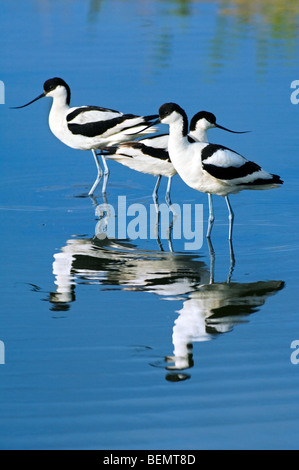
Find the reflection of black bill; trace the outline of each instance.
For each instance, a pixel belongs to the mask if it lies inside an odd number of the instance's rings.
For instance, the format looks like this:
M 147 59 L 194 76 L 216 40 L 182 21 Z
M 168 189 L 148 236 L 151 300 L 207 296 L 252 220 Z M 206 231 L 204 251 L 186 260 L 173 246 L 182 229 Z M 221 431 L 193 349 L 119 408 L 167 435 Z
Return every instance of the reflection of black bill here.
M 28 103 L 24 105 L 16 107 L 11 107 L 11 109 L 18 109 L 23 108 L 42 98 L 45 96 L 45 93 L 43 93 Z

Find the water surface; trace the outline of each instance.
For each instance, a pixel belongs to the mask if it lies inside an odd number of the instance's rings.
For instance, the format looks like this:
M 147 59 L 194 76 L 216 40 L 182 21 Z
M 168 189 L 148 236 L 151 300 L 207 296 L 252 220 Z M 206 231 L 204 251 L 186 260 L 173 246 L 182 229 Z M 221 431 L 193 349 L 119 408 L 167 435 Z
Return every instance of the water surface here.
M 5 364 L 0 365 L 0 448 L 5 449 L 292 449 L 299 448 L 298 365 L 291 363 L 291 341 L 298 340 L 299 316 L 297 296 L 298 272 L 298 107 L 291 103 L 291 82 L 298 78 L 298 3 L 286 2 L 184 1 L 35 1 L 25 2 L 4 1 L 1 19 L 2 58 L 1 79 L 5 85 L 5 104 L 0 106 L 1 150 L 0 206 L 2 215 L 1 245 L 2 249 L 0 339 L 5 346 Z M 71 85 L 73 105 L 93 104 L 135 113 L 154 114 L 163 102 L 174 101 L 181 105 L 190 116 L 203 109 L 213 112 L 220 124 L 238 130 L 249 129 L 253 132 L 238 136 L 211 129 L 209 140 L 228 146 L 272 172 L 280 175 L 285 182 L 280 190 L 244 192 L 231 198 L 235 219 L 233 245 L 229 246 L 227 211 L 224 199 L 215 197 L 215 220 L 211 247 L 205 239 L 199 250 L 184 250 L 184 238 L 110 239 L 99 236 L 114 219 L 101 217 L 97 209 L 104 202 L 99 190 L 93 200 L 87 196 L 96 174 L 91 152 L 74 151 L 60 143 L 50 132 L 47 122 L 50 100 L 42 100 L 23 110 L 13 110 L 9 107 L 23 104 L 41 93 L 44 80 L 59 75 Z M 106 202 L 117 208 L 118 196 L 126 196 L 128 205 L 138 203 L 150 207 L 155 180 L 151 176 L 140 174 L 112 162 Z M 175 175 L 171 194 L 173 203 L 204 204 L 204 232 L 208 213 L 207 196 L 193 191 Z M 163 202 L 166 180 L 161 185 L 159 201 Z

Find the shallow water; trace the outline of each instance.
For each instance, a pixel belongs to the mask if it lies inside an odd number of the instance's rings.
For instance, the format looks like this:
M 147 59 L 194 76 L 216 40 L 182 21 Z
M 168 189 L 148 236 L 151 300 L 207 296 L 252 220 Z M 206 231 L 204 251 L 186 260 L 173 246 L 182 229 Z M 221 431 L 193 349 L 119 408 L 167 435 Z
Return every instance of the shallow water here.
M 298 282 L 298 106 L 291 103 L 291 83 L 298 78 L 298 2 L 233 2 L 120 1 L 32 2 L 20 3 L 5 1 L 0 21 L 3 48 L 1 80 L 5 83 L 5 104 L 0 106 L 1 152 L 0 206 L 2 215 L 1 245 L 2 249 L 0 335 L 5 354 L 0 369 L 0 448 L 5 449 L 298 449 L 299 423 L 297 355 L 290 343 L 299 339 Z M 96 174 L 91 152 L 75 151 L 61 144 L 49 131 L 47 118 L 51 100 L 42 100 L 23 110 L 9 110 L 41 94 L 43 81 L 53 76 L 61 76 L 72 86 L 72 105 L 93 104 L 140 114 L 154 114 L 163 102 L 176 101 L 191 115 L 203 108 L 216 114 L 219 123 L 232 129 L 253 131 L 241 137 L 211 129 L 209 138 L 236 150 L 286 181 L 279 190 L 244 192 L 230 198 L 235 214 L 233 246 L 227 241 L 228 223 L 225 201 L 215 196 L 215 220 L 210 247 L 204 236 L 201 249 L 186 249 L 184 236 L 175 238 L 175 229 L 156 234 L 155 219 L 149 216 L 155 179 L 111 162 L 106 202 L 98 189 L 94 199 L 87 196 Z M 121 219 L 118 196 L 125 196 L 127 207 L 137 203 L 147 208 L 148 223 L 146 239 L 133 239 L 126 235 L 107 240 L 102 234 Z M 204 234 L 208 212 L 207 196 L 193 191 L 175 175 L 171 195 L 174 204 L 203 204 Z M 117 211 L 113 214 L 103 211 L 105 202 Z M 162 203 L 167 181 L 159 189 Z

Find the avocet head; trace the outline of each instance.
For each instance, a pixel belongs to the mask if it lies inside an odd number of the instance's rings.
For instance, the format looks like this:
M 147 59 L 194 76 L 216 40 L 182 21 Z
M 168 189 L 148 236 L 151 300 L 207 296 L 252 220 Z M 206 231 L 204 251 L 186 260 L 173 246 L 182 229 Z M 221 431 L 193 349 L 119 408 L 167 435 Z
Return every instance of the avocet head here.
M 188 128 L 188 119 L 186 114 L 184 110 L 178 105 L 174 103 L 164 103 L 159 109 L 159 115 L 160 121 L 161 123 L 170 124 L 181 121 L 183 126 L 183 134 L 187 136 Z
M 216 116 L 213 114 L 209 112 L 205 111 L 201 111 L 199 112 L 193 116 L 190 122 L 190 131 L 196 131 L 197 129 L 206 130 L 216 127 Z
M 60 78 L 57 77 L 46 80 L 43 87 L 45 91 L 40 95 L 28 103 L 24 105 L 14 108 L 16 109 L 25 107 L 42 98 L 45 97 L 59 98 L 65 101 L 69 106 L 70 102 L 70 98 L 71 94 L 70 89 L 66 82 Z
M 70 95 L 71 95 L 69 86 L 67 84 L 63 79 L 56 77 L 54 78 L 48 79 L 44 84 L 44 94 L 45 96 L 54 97 L 64 97 L 68 105 L 70 102 Z
M 201 111 L 196 114 L 193 117 L 190 122 L 190 132 L 195 133 L 197 132 L 195 131 L 205 131 L 211 128 L 215 128 L 216 127 L 223 130 L 233 133 L 246 133 L 250 131 L 237 131 L 231 130 L 220 125 L 216 122 L 216 116 L 212 113 L 205 111 Z
M 186 115 L 185 111 L 178 105 L 174 103 L 164 103 L 159 109 L 159 113 L 160 121 L 163 123 L 169 124 L 177 120 L 178 119 L 184 118 Z

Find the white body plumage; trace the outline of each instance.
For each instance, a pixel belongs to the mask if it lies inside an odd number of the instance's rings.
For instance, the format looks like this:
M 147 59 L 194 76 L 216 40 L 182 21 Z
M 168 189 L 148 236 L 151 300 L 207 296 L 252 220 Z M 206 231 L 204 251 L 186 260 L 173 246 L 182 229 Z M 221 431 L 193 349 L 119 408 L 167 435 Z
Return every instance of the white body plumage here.
M 211 195 L 214 194 L 225 197 L 228 206 L 230 223 L 229 232 L 229 239 L 232 239 L 233 213 L 228 198 L 228 194 L 235 194 L 245 189 L 269 189 L 277 187 L 283 183 L 279 176 L 271 174 L 264 170 L 257 164 L 247 160 L 237 153 L 220 145 L 201 142 L 196 142 L 190 143 L 187 138 L 188 122 L 187 116 L 184 110 L 174 103 L 164 103 L 159 110 L 160 121 L 169 125 L 169 136 L 168 149 L 171 161 L 180 176 L 187 185 L 196 190 L 209 194 L 210 215 L 207 236 L 209 238 L 214 220 Z

